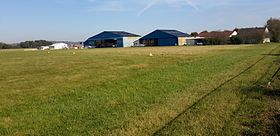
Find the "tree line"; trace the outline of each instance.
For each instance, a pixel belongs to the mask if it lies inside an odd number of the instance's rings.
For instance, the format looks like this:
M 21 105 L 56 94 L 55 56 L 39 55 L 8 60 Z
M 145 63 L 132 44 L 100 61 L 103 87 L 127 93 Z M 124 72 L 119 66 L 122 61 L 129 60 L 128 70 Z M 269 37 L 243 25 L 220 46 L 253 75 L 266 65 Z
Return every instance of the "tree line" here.
M 0 49 L 7 49 L 12 48 L 12 46 L 8 44 L 0 42 Z
M 48 46 L 53 44 L 52 42 L 44 40 L 37 40 L 33 41 L 29 41 L 21 42 L 17 44 L 8 44 L 1 42 L 0 43 L 0 49 L 5 49 L 20 48 L 38 48 L 42 46 Z
M 18 47 L 23 48 L 38 48 L 42 46 L 48 46 L 54 44 L 52 42 L 44 40 L 37 40 L 33 41 L 28 41 L 22 42 L 18 44 Z

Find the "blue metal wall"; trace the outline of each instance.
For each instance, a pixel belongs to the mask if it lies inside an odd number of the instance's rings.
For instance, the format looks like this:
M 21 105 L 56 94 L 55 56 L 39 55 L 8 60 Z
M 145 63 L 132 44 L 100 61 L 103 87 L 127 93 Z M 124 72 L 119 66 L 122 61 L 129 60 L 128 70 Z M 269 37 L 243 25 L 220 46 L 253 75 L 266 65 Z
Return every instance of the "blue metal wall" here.
M 124 46 L 123 43 L 123 38 L 119 38 L 118 40 L 117 38 L 117 47 L 123 47 Z
M 144 40 L 157 39 L 158 41 L 158 46 L 173 46 L 178 45 L 178 37 L 174 36 L 171 35 L 158 30 L 155 31 L 139 39 L 141 40 L 139 41 Z
M 178 44 L 178 38 L 176 37 L 174 38 L 168 38 L 162 39 L 158 39 L 158 45 L 161 46 L 177 46 Z

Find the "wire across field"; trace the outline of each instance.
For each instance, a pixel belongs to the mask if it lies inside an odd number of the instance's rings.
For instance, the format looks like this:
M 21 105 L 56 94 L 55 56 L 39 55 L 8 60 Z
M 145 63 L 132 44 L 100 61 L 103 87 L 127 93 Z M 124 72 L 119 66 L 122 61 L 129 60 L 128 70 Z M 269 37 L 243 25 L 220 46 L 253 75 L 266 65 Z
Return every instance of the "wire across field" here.
M 192 104 L 194 105 L 192 105 L 184 110 L 184 111 L 180 113 L 167 123 L 161 128 L 154 133 L 153 135 L 158 135 L 159 132 L 163 130 L 167 127 L 182 115 L 188 111 L 190 109 L 194 107 L 203 100 L 207 97 L 211 95 L 213 93 L 217 91 L 219 91 L 220 88 L 226 84 L 237 78 L 241 75 L 246 72 L 252 68 L 258 63 L 263 60 L 263 59 L 268 56 L 264 56 L 258 60 L 254 63 L 252 64 L 248 67 L 233 77 L 227 80 L 217 87 L 208 93 L 203 96 L 197 101 Z M 271 54 L 279 47 L 277 47 L 273 49 L 267 54 Z

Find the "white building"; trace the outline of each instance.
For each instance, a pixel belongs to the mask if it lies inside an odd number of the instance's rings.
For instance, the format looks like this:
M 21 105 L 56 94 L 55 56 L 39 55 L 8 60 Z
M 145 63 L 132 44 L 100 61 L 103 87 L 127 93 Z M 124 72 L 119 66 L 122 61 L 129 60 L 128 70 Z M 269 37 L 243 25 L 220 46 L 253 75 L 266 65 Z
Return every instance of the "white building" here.
M 56 43 L 51 45 L 50 44 L 49 49 L 53 50 L 64 49 L 68 49 L 68 45 L 64 43 Z
M 140 40 L 139 39 L 133 42 L 134 45 L 132 46 L 137 47 L 144 47 L 145 45 L 140 43 Z

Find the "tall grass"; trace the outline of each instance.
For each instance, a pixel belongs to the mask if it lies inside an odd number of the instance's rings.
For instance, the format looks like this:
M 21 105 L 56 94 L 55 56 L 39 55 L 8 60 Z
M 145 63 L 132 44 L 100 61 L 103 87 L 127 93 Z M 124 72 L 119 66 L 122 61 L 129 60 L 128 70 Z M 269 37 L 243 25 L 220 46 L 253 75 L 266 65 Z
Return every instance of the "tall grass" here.
M 53 51 L 49 53 L 44 51 L 34 52 L 25 52 L 17 51 L 0 53 L 0 133 L 4 135 L 23 135 L 27 134 L 36 135 L 151 135 L 184 109 L 195 102 L 214 88 L 244 69 L 278 45 L 268 45 L 266 46 L 227 46 L 205 47 L 175 47 L 153 48 L 109 49 L 80 50 L 74 55 L 72 50 L 66 51 Z M 239 88 L 248 86 L 264 72 L 262 70 L 258 70 L 242 78 L 242 82 L 238 81 L 227 86 L 221 91 L 204 100 L 203 104 L 187 112 L 187 116 L 182 117 L 183 123 L 179 122 L 160 133 L 165 134 L 181 134 L 176 131 L 186 133 L 217 134 L 221 129 L 230 115 L 236 108 L 242 99 L 241 91 L 233 92 Z M 265 70 L 274 59 L 267 59 L 255 68 Z M 234 86 L 243 83 L 249 85 Z M 198 125 L 205 121 L 205 126 Z M 218 104 L 217 108 L 212 106 Z M 213 117 L 213 120 L 206 118 Z M 154 56 L 150 57 L 151 52 Z

